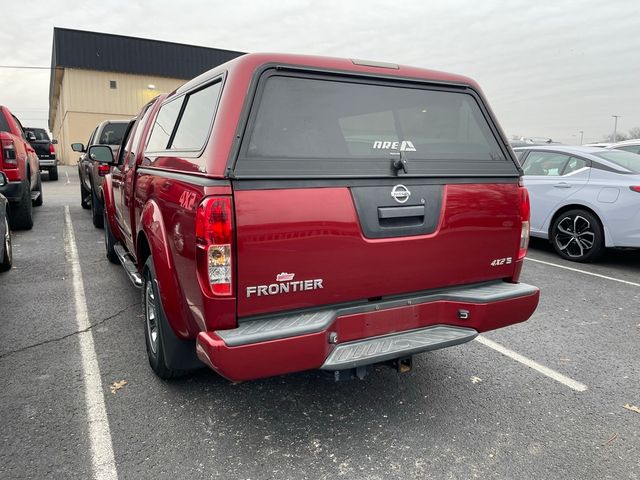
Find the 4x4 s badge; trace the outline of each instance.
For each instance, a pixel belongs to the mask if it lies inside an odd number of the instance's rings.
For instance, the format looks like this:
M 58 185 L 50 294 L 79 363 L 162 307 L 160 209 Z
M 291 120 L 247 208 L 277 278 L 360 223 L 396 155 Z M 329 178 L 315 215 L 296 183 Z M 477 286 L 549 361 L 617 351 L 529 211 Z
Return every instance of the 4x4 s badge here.
M 397 202 L 402 204 L 408 201 L 411 194 L 407 187 L 401 184 L 397 184 L 399 185 L 394 186 L 391 191 L 391 195 Z

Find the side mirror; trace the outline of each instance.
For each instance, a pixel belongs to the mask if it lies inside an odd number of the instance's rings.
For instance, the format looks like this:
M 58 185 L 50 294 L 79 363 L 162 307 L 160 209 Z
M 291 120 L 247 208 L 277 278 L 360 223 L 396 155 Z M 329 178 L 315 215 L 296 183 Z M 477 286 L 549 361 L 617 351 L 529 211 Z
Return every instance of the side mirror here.
M 26 132 L 26 137 L 29 142 L 32 142 L 36 141 L 36 137 L 34 133 L 30 131 L 28 132 Z
M 0 187 L 7 185 L 8 181 L 6 175 L 2 172 L 0 172 Z
M 106 145 L 94 145 L 89 147 L 88 154 L 90 159 L 98 162 L 104 164 L 111 165 L 115 164 L 113 153 L 110 147 Z
M 50 142 L 55 145 L 56 144 L 58 144 L 58 140 L 56 139 L 54 139 Z
M 81 143 L 74 143 L 70 145 L 73 151 L 82 153 L 86 152 L 85 146 Z M 54 140 L 55 144 L 56 143 L 58 142 Z

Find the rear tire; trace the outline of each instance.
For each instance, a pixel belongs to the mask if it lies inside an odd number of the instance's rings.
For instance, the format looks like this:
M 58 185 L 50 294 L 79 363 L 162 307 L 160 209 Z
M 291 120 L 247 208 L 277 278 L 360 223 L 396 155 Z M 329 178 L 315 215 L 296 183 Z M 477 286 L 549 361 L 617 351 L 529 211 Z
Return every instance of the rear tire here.
M 30 182 L 26 179 L 23 183 L 23 192 L 20 201 L 11 205 L 10 220 L 10 225 L 13 230 L 30 230 L 33 226 L 32 206 Z
M 115 246 L 117 241 L 111 230 L 109 222 L 107 218 L 106 209 L 103 209 L 103 216 L 104 232 L 106 252 L 106 257 L 110 262 L 115 264 L 119 264 L 120 262 L 117 255 L 115 251 Z
M 94 189 L 92 189 L 91 194 L 91 207 L 92 219 L 93 225 L 97 228 L 103 228 L 104 224 L 103 219 L 103 213 L 104 209 L 102 203 L 96 194 Z
M 8 271 L 12 266 L 12 251 L 11 232 L 9 228 L 9 224 L 7 215 L 5 213 L 5 234 L 4 238 L 0 240 L 2 242 L 3 254 L 3 259 L 0 263 L 0 272 Z
M 177 338 L 167 338 L 175 335 L 171 332 L 167 332 L 166 329 L 170 329 L 164 313 L 161 300 L 158 289 L 152 258 L 150 255 L 144 265 L 143 274 L 144 281 L 142 291 L 142 300 L 144 311 L 145 324 L 144 328 L 145 334 L 145 340 L 149 363 L 155 374 L 160 378 L 165 380 L 183 376 L 189 373 L 189 370 L 174 369 L 167 366 L 168 363 L 165 348 L 167 342 L 175 341 L 180 342 Z
M 48 171 L 49 175 L 49 180 L 52 181 L 57 181 L 58 179 L 58 170 L 57 166 L 55 167 L 54 167 Z
M 41 173 L 38 173 L 38 182 L 37 187 L 35 191 L 39 192 L 39 195 L 37 199 L 33 200 L 33 206 L 37 207 L 42 206 L 43 202 L 42 183 Z
M 604 234 L 601 222 L 594 214 L 586 210 L 574 209 L 563 213 L 556 218 L 552 226 L 550 240 L 558 255 L 567 260 L 586 263 L 595 260 L 604 254 Z

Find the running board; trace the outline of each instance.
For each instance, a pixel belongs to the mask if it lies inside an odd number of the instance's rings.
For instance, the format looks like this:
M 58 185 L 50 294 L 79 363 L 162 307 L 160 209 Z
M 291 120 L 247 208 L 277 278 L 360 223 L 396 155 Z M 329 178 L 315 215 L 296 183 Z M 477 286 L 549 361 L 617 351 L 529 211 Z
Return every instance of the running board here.
M 409 356 L 414 354 L 461 344 L 472 340 L 479 334 L 475 330 L 468 328 L 448 326 L 435 326 L 341 344 L 335 347 L 322 366 L 322 370 L 344 370 Z
M 143 284 L 143 280 L 142 276 L 138 271 L 128 252 L 126 250 L 121 243 L 116 243 L 114 250 L 117 256 L 125 270 L 130 280 L 136 288 L 141 288 Z

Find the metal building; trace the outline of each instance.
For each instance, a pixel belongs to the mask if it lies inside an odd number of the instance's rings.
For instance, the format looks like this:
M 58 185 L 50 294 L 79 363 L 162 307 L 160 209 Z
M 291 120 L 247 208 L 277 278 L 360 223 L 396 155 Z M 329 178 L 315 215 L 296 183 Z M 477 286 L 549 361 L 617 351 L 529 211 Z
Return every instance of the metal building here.
M 127 119 L 137 114 L 144 104 L 160 93 L 172 91 L 186 81 L 212 68 L 243 54 L 239 52 L 117 35 L 61 28 L 54 27 L 49 98 L 49 126 L 54 138 L 58 139 L 57 151 L 62 163 L 71 164 L 77 160 L 78 154 L 72 151 L 70 145 L 75 142 L 86 143 L 96 124 L 107 119 Z

